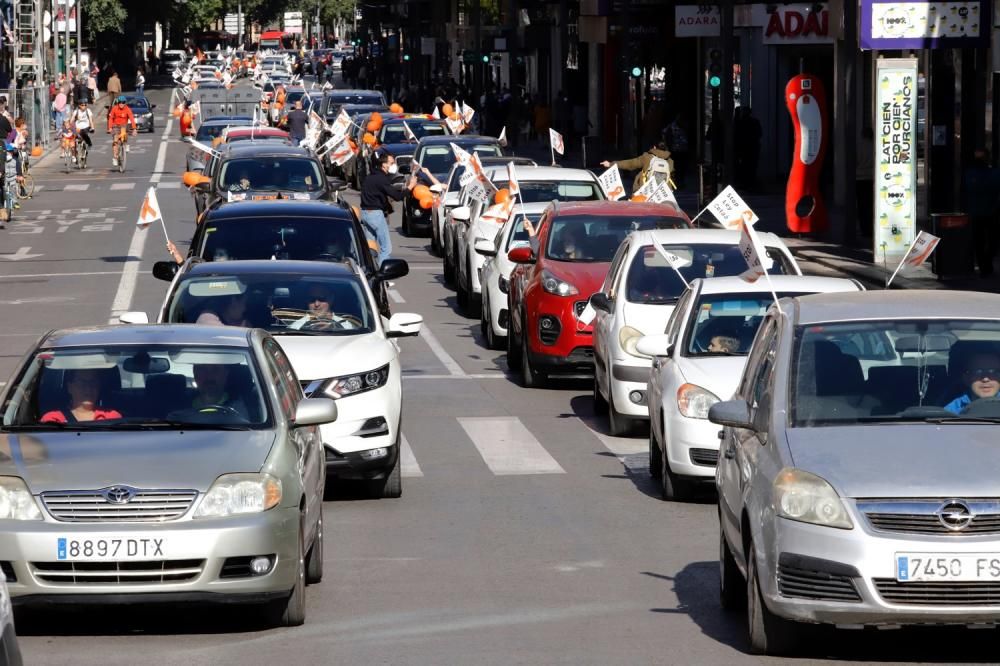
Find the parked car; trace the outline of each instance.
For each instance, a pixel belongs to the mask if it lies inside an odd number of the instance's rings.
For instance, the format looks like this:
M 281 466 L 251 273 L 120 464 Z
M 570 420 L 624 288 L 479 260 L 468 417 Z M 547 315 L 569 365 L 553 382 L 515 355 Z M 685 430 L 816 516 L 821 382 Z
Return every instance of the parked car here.
M 608 271 L 613 257 L 624 239 L 633 230 L 688 225 L 687 216 L 677 210 L 674 215 L 636 216 L 636 204 L 628 202 L 596 201 L 592 202 L 553 203 L 542 216 L 537 234 L 531 246 L 514 248 L 508 252 L 508 258 L 518 265 L 511 274 L 508 297 L 509 320 L 507 346 L 507 362 L 512 371 L 521 374 L 524 385 L 532 387 L 544 384 L 549 374 L 562 373 L 593 372 L 593 324 L 579 320 L 587 305 L 589 296 L 598 290 Z
M 615 436 L 629 434 L 636 422 L 647 418 L 646 389 L 650 358 L 636 352 L 635 344 L 644 335 L 662 332 L 688 282 L 697 278 L 709 278 L 741 275 L 749 268 L 739 248 L 740 232 L 731 230 L 664 228 L 632 233 L 619 248 L 602 288 L 590 298 L 596 312 L 594 320 L 594 399 L 596 412 L 609 414 L 610 429 Z M 800 268 L 780 237 L 770 233 L 759 233 L 760 241 L 772 263 L 769 272 L 776 275 L 801 275 Z M 676 214 L 672 204 L 644 204 L 636 212 L 646 215 Z M 679 259 L 677 269 L 673 268 L 657 246 Z
M 646 359 L 645 375 L 633 391 L 644 394 L 634 398 L 645 403 L 649 420 L 649 456 L 651 477 L 660 480 L 663 499 L 687 499 L 701 484 L 714 481 L 719 448 L 718 428 L 707 420 L 709 407 L 733 395 L 760 323 L 774 299 L 818 293 L 864 290 L 856 280 L 788 274 L 750 283 L 739 277 L 697 278 L 682 292 L 664 333 L 640 337 L 634 351 Z M 619 381 L 613 384 L 611 394 L 617 403 L 622 392 Z M 634 402 L 630 391 L 626 399 Z
M 325 91 L 320 107 L 319 114 L 329 122 L 335 120 L 340 111 L 342 106 L 349 104 L 372 105 L 387 109 L 387 103 L 384 95 L 381 91 L 367 90 L 337 89 Z
M 0 460 L 0 477 L 5 497 L 0 556 L 14 574 L 8 587 L 16 605 L 44 604 L 79 596 L 89 602 L 209 602 L 264 603 L 273 622 L 287 626 L 305 622 L 305 585 L 319 582 L 323 574 L 323 499 L 325 468 L 318 426 L 336 420 L 336 403 L 328 398 L 305 398 L 289 361 L 275 339 L 259 329 L 149 325 L 94 327 L 48 332 L 33 346 L 0 395 L 0 438 L 11 455 Z M 95 420 L 81 420 L 68 414 L 73 407 L 91 404 Z
M 772 307 L 763 321 L 733 399 L 711 406 L 709 420 L 723 427 L 717 482 L 720 518 L 720 598 L 725 607 L 747 604 L 747 630 L 751 652 L 776 654 L 794 651 L 804 637 L 800 622 L 860 626 L 927 624 L 993 625 L 1000 617 L 993 594 L 996 584 L 996 554 L 1000 549 L 995 471 L 1000 463 L 997 441 L 1000 403 L 996 398 L 1000 360 L 1000 296 L 982 293 L 908 290 L 813 295 L 781 300 L 781 309 Z
M 266 329 L 278 342 L 290 360 L 307 396 L 328 397 L 337 401 L 338 421 L 321 426 L 328 476 L 366 480 L 372 497 L 399 497 L 402 492 L 399 455 L 402 395 L 399 352 L 393 338 L 417 335 L 423 318 L 405 312 L 382 318 L 363 272 L 352 262 L 339 263 L 306 261 L 232 261 L 194 264 L 173 283 L 157 319 L 164 323 L 197 323 L 204 312 L 220 313 L 233 298 L 243 302 L 245 325 Z

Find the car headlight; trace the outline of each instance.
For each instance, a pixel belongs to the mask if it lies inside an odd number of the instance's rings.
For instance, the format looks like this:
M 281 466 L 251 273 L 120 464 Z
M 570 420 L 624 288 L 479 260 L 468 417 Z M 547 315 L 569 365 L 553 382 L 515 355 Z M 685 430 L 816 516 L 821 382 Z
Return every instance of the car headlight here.
M 222 475 L 217 479 L 202 499 L 193 518 L 221 517 L 257 513 L 271 509 L 280 503 L 282 496 L 281 481 L 267 473 L 236 473 Z
M 509 293 L 509 280 L 502 275 L 498 277 L 498 284 L 500 292 L 505 294 Z
M 636 328 L 628 326 L 623 326 L 619 333 L 619 344 L 623 351 L 630 355 L 642 358 L 650 358 L 636 351 L 636 346 L 639 340 L 644 334 Z
M 819 476 L 794 468 L 785 468 L 777 476 L 772 487 L 772 501 L 775 512 L 781 517 L 801 522 L 844 529 L 853 529 L 853 524 L 840 497 L 830 484 Z
M 331 399 L 336 399 L 383 387 L 388 382 L 389 365 L 387 364 L 379 368 L 365 372 L 330 379 L 321 391 Z
M 543 270 L 541 276 L 541 283 L 544 290 L 549 293 L 560 296 L 568 296 L 575 295 L 579 293 L 578 289 L 572 284 L 564 280 L 547 270 Z
M 719 398 L 711 392 L 697 385 L 686 383 L 678 388 L 677 395 L 678 409 L 683 416 L 691 418 L 707 419 L 710 407 L 719 402 Z
M 42 515 L 37 503 L 31 494 L 25 482 L 20 477 L 6 476 L 0 478 L 0 520 L 42 520 Z

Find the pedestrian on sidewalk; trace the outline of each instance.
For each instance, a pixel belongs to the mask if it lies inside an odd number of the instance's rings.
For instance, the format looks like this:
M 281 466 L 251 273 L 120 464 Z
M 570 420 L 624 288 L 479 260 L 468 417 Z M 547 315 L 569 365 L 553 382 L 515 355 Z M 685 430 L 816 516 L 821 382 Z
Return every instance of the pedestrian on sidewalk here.
M 633 192 L 639 189 L 650 176 L 651 164 L 654 158 L 666 161 L 670 166 L 670 171 L 673 172 L 674 168 L 670 153 L 666 146 L 665 142 L 661 141 L 654 144 L 644 153 L 632 159 L 610 162 L 606 160 L 601 162 L 601 166 L 608 168 L 616 164 L 620 170 L 633 171 L 638 170 L 633 183 Z
M 122 84 L 116 70 L 110 68 L 110 76 L 106 88 L 108 99 L 108 107 L 110 113 L 110 108 L 114 103 L 118 96 L 120 96 L 122 92 Z
M 139 68 L 136 74 L 136 78 L 135 91 L 138 96 L 144 96 L 145 77 L 141 68 Z
M 997 215 L 1000 198 L 1000 171 L 990 165 L 988 153 L 985 148 L 980 147 L 975 150 L 972 163 L 967 167 L 963 175 L 963 186 L 966 212 L 972 224 L 975 248 L 975 256 L 981 278 L 990 276 L 994 273 L 993 262 L 997 248 Z
M 64 85 L 59 88 L 54 100 L 53 105 L 55 112 L 55 126 L 57 130 L 61 128 L 66 117 L 68 101 L 68 96 Z
M 394 156 L 384 151 L 375 152 L 373 160 L 374 170 L 365 179 L 362 187 L 360 200 L 361 212 L 361 221 L 368 238 L 377 242 L 379 247 L 376 264 L 381 265 L 390 255 L 392 249 L 387 218 L 393 212 L 390 200 L 401 201 L 417 184 L 417 173 L 412 173 L 406 181 L 404 189 L 398 189 L 393 185 L 391 176 L 399 172 Z M 427 168 L 421 169 L 436 185 L 438 182 Z

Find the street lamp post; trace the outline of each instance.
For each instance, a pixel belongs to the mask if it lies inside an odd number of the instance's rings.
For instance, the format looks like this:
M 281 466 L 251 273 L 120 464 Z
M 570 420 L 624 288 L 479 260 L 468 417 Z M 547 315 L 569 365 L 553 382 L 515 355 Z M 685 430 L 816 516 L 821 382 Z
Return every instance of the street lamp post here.
M 237 25 L 238 41 L 238 45 L 242 50 L 244 41 L 243 28 L 242 0 L 238 0 Z

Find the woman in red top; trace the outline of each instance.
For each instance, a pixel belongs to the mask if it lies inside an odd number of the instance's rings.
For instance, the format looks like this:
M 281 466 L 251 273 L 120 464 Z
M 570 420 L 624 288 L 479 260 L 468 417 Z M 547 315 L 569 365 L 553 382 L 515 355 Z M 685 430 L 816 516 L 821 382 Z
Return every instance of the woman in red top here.
M 98 408 L 96 405 L 99 399 L 101 380 L 100 372 L 93 370 L 75 370 L 67 372 L 66 387 L 70 397 L 69 408 L 64 410 L 54 410 L 46 413 L 40 418 L 40 423 L 69 423 L 122 418 L 121 414 L 115 410 Z

